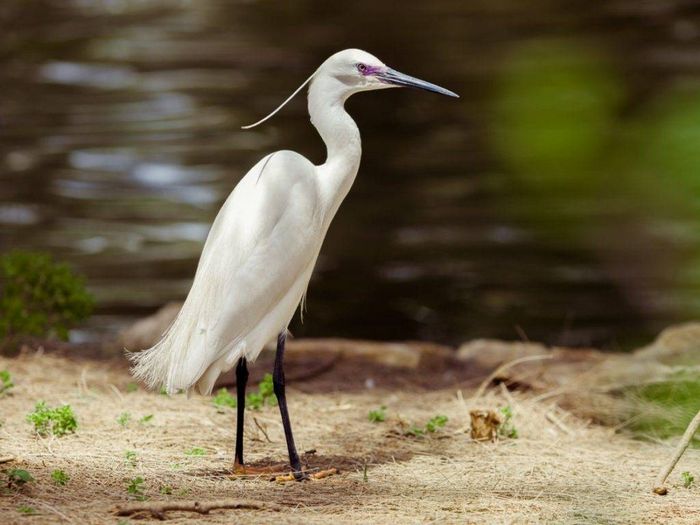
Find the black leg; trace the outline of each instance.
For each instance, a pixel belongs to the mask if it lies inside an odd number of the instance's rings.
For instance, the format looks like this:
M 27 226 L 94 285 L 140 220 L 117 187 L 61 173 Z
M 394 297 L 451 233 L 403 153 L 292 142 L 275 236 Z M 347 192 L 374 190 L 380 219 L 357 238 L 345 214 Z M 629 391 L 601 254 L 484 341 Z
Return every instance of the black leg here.
M 249 375 L 247 367 L 247 363 L 245 357 L 239 359 L 236 369 L 237 403 L 237 426 L 235 450 L 235 455 L 234 466 L 244 466 L 243 455 L 243 445 L 244 423 L 246 392 L 246 387 Z
M 277 348 L 273 374 L 273 383 L 274 391 L 278 401 L 283 426 L 291 465 L 295 479 L 300 480 L 307 478 L 306 474 L 302 472 L 301 462 L 295 446 L 287 407 L 285 391 L 285 379 L 283 367 L 286 334 L 286 330 L 279 334 L 277 344 Z

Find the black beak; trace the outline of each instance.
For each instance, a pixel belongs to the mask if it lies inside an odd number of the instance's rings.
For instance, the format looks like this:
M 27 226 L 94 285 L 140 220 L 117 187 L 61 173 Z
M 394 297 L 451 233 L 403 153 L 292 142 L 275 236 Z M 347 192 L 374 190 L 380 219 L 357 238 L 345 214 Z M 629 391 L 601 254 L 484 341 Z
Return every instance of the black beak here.
M 436 85 L 399 72 L 390 68 L 385 68 L 387 69 L 376 74 L 376 77 L 383 82 L 402 87 L 412 87 L 433 92 L 447 96 L 459 98 L 459 95 L 451 91 Z

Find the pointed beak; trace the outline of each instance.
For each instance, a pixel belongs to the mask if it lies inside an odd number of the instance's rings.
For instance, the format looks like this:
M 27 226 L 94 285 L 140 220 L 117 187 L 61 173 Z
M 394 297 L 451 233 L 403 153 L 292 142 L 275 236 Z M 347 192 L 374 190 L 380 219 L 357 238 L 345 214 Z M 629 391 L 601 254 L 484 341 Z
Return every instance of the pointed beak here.
M 412 87 L 452 97 L 459 98 L 459 95 L 449 90 L 428 82 L 399 72 L 390 68 L 386 68 L 385 70 L 376 73 L 376 77 L 381 81 L 385 83 L 401 87 Z

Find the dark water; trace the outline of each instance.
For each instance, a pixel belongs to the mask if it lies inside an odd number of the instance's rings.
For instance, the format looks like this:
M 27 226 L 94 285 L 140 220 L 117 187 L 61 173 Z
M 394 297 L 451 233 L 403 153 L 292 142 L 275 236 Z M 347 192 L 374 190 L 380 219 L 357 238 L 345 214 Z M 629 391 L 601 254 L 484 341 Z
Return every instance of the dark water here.
M 460 92 L 459 102 L 420 92 L 394 90 L 355 96 L 348 104 L 362 131 L 364 155 L 359 177 L 330 230 L 310 290 L 305 324 L 291 326 L 295 335 L 434 340 L 453 343 L 472 337 L 532 338 L 553 343 L 626 347 L 646 339 L 664 325 L 697 317 L 700 312 L 699 206 L 700 188 L 700 18 L 693 2 L 546 2 L 491 1 L 383 2 L 240 2 L 220 0 L 4 0 L 0 5 L 0 245 L 48 250 L 84 271 L 99 304 L 98 313 L 78 338 L 107 332 L 186 294 L 208 226 L 231 188 L 261 156 L 276 149 L 295 149 L 320 163 L 325 152 L 307 117 L 301 97 L 263 127 L 245 132 L 238 127 L 258 119 L 279 103 L 330 53 L 350 46 L 366 49 L 396 68 Z

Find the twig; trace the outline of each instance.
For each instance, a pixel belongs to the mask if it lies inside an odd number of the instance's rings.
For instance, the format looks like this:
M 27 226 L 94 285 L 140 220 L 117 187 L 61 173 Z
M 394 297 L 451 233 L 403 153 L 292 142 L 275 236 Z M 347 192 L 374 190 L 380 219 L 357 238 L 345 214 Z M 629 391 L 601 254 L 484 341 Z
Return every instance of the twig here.
M 508 389 L 505 385 L 504 383 L 500 383 L 499 385 L 501 392 L 501 394 L 505 397 L 507 402 L 510 406 L 514 406 L 515 405 L 515 401 Z
M 0 464 L 14 461 L 16 459 L 12 456 L 8 456 L 4 457 L 0 457 Z
M 539 354 L 541 355 L 527 356 L 510 361 L 501 365 L 482 382 L 474 395 L 470 401 L 474 401 L 483 395 L 489 384 L 504 371 L 516 365 L 527 362 L 547 359 L 551 359 L 554 357 L 549 354 Z
M 545 415 L 546 418 L 566 434 L 571 436 L 573 433 L 570 428 L 563 423 L 553 412 L 546 412 Z
M 653 492 L 660 495 L 664 495 L 668 492 L 664 484 L 667 478 L 689 445 L 694 435 L 700 426 L 700 410 L 698 412 L 690 423 L 675 450 L 672 459 L 660 470 L 656 480 Z
M 75 521 L 55 508 L 41 501 L 32 498 L 28 498 L 28 501 L 35 505 L 39 506 L 60 517 L 66 522 L 75 523 Z
M 266 431 L 258 421 L 256 417 L 254 416 L 253 415 L 253 420 L 256 426 L 263 434 L 269 443 L 273 443 L 272 442 L 268 435 Z
M 120 401 L 124 401 L 124 398 L 122 394 L 116 386 L 112 384 L 108 384 L 108 386 L 115 394 L 119 399 Z
M 150 513 L 153 517 L 164 520 L 166 511 L 175 511 L 196 512 L 202 514 L 208 514 L 211 510 L 220 509 L 242 509 L 265 510 L 280 511 L 282 508 L 275 504 L 252 500 L 214 500 L 216 501 L 204 502 L 193 501 L 189 502 L 142 502 L 115 507 L 114 512 L 119 516 L 130 516 L 142 512 Z

